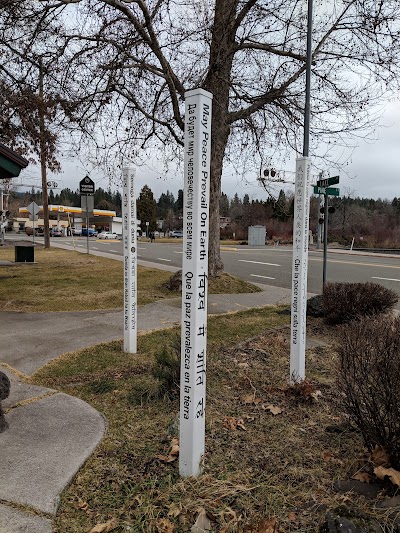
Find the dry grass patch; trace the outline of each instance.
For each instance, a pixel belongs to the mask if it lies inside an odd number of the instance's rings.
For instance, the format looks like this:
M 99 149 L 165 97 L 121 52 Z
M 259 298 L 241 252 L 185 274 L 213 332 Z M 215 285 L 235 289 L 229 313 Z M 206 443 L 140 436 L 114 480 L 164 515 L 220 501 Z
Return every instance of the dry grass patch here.
M 79 352 L 57 360 L 40 370 L 33 378 L 36 383 L 58 387 L 87 401 L 104 414 L 108 422 L 107 434 L 98 448 L 63 495 L 53 530 L 61 533 L 90 531 L 96 524 L 114 520 L 115 531 L 187 533 L 196 520 L 200 508 L 205 508 L 212 524 L 212 531 L 222 533 L 316 532 L 327 510 L 345 507 L 365 525 L 367 515 L 390 527 L 394 520 L 390 511 L 374 509 L 371 502 L 353 494 L 338 494 L 333 489 L 333 481 L 350 478 L 365 464 L 366 456 L 360 436 L 343 423 L 344 419 L 336 407 L 335 367 L 337 355 L 330 345 L 307 350 L 307 369 L 310 391 L 320 391 L 314 397 L 288 388 L 289 364 L 288 317 L 269 308 L 209 319 L 209 346 L 207 382 L 206 453 L 204 474 L 196 479 L 179 479 L 177 460 L 167 464 L 157 457 L 168 454 L 172 437 L 177 435 L 176 418 L 179 406 L 173 395 L 140 403 L 131 394 L 140 384 L 144 390 L 156 385 L 150 376 L 155 354 L 161 346 L 173 343 L 175 331 L 164 331 L 139 338 L 139 351 L 137 355 L 122 354 L 120 343 L 112 343 Z M 319 320 L 309 320 L 311 330 L 318 330 Z
M 46 249 L 38 245 L 35 249 L 35 264 L 26 263 L 14 264 L 0 267 L 0 309 L 6 311 L 39 312 L 76 311 L 119 308 L 123 306 L 123 262 L 56 248 Z M 170 272 L 138 266 L 138 304 L 142 305 L 159 300 L 177 297 L 177 293 L 166 288 L 167 281 L 171 278 Z M 257 287 L 225 273 L 210 284 L 210 293 L 234 293 L 259 291 Z M 14 261 L 14 247 L 9 246 L 0 249 L 0 260 Z
M 123 266 L 122 262 L 97 256 L 59 249 L 45 249 L 38 246 L 35 250 L 35 264 L 22 264 L 0 267 L 0 309 L 29 312 L 38 311 L 75 311 L 117 308 L 123 306 Z M 168 278 L 169 273 L 158 270 L 138 267 L 138 304 L 144 304 L 171 296 L 167 290 L 162 287 L 162 283 Z M 15 249 L 6 248 L 0 250 L 0 259 L 8 259 Z

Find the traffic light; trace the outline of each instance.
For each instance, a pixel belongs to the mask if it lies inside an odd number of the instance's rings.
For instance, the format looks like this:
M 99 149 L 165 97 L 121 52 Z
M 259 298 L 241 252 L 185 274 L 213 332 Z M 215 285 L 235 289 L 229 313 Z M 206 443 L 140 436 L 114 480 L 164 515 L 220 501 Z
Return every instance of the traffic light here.
M 265 168 L 263 172 L 264 177 L 269 177 L 270 175 L 273 179 L 275 177 L 277 172 L 276 171 L 274 168 Z
M 335 212 L 335 207 L 331 206 L 328 207 L 328 212 L 332 214 Z

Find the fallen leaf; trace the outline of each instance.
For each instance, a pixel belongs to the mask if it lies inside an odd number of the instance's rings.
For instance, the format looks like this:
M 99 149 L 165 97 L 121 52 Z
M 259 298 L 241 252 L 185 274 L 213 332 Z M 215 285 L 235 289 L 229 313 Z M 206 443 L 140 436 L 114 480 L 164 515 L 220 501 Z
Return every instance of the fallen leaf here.
M 317 401 L 318 401 L 318 400 L 322 395 L 322 394 L 320 390 L 316 390 L 316 391 L 311 393 L 310 396 Z
M 377 466 L 389 467 L 390 465 L 390 460 L 387 452 L 381 447 L 377 445 L 376 445 L 374 449 L 371 454 L 371 461 Z
M 179 439 L 175 437 L 173 438 L 172 438 L 170 446 L 171 448 L 169 454 L 170 455 L 172 456 L 180 454 L 179 453 Z
M 328 462 L 332 460 L 333 459 L 333 455 L 329 452 L 328 451 L 324 451 L 322 455 L 323 456 L 323 460 L 326 462 Z
M 157 529 L 158 533 L 174 533 L 175 528 L 173 523 L 171 522 L 166 518 L 162 518 L 162 519 L 157 520 L 155 524 Z
M 238 363 L 237 366 L 239 366 L 241 368 L 245 368 L 249 367 L 249 364 L 246 362 L 240 362 L 242 363 Z
M 168 456 L 164 455 L 156 455 L 155 457 L 160 460 L 164 462 L 167 462 L 168 460 Z
M 257 405 L 262 401 L 261 398 L 256 398 L 254 394 L 247 394 L 249 395 L 245 395 L 242 399 L 243 403 L 248 404 L 248 405 L 251 404 Z
M 288 516 L 289 521 L 294 522 L 298 521 L 297 520 L 296 514 L 294 512 L 290 512 L 289 511 Z
M 237 419 L 234 417 L 226 416 L 224 420 L 224 427 L 225 427 L 233 431 L 236 431 L 237 429 Z
M 374 468 L 374 473 L 379 479 L 383 480 L 386 476 L 390 479 L 392 483 L 400 487 L 400 472 L 392 468 L 385 468 L 381 466 L 377 466 L 379 467 Z
M 118 527 L 118 523 L 117 519 L 113 518 L 108 521 L 104 523 L 100 523 L 90 530 L 90 533 L 106 533 L 112 531 Z
M 175 518 L 180 515 L 181 511 L 181 509 L 178 505 L 174 504 L 171 504 L 169 508 L 169 511 L 167 516 L 170 517 Z
M 271 412 L 274 416 L 283 412 L 284 411 L 280 408 L 272 404 L 264 405 L 263 403 L 262 408 L 263 410 L 267 410 Z
M 206 533 L 207 531 L 211 531 L 211 523 L 204 508 L 200 508 L 198 511 L 199 513 L 195 523 L 192 527 L 190 531 L 192 533 Z
M 237 427 L 245 431 L 247 431 L 246 427 L 245 427 L 243 419 L 238 419 L 237 422 Z
M 174 461 L 177 460 L 179 453 L 179 439 L 175 437 L 171 439 L 171 441 L 169 450 L 168 455 L 156 455 L 156 458 L 164 462 L 169 463 Z
M 83 510 L 83 511 L 87 511 L 89 510 L 89 506 L 87 502 L 79 498 L 78 501 L 78 503 L 76 505 L 77 508 Z
M 364 483 L 365 483 L 369 484 L 371 481 L 371 475 L 365 472 L 359 472 L 352 476 L 352 479 L 358 480 Z
M 254 400 L 254 395 L 252 394 L 247 394 L 249 395 L 245 395 L 242 399 L 243 403 L 248 404 L 252 404 Z
M 265 520 L 260 523 L 257 530 L 257 533 L 276 533 L 277 531 L 277 523 L 276 519 L 272 519 L 270 520 Z

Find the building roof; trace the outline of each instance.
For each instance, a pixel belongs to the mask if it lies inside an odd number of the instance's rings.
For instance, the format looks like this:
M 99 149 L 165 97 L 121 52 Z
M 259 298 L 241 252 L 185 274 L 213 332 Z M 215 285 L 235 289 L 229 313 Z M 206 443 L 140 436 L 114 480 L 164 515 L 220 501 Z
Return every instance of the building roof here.
M 28 167 L 29 161 L 12 150 L 0 142 L 0 179 L 7 179 L 19 176 L 22 169 Z

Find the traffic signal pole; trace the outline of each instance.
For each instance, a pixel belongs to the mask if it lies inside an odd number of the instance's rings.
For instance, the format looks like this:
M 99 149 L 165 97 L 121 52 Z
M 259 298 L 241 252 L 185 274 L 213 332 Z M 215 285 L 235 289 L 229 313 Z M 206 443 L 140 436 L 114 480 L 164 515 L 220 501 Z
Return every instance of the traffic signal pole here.
M 328 234 L 328 196 L 327 192 L 325 192 L 324 197 L 324 213 L 323 234 L 324 238 L 323 261 L 323 288 L 325 287 L 326 281 L 327 260 Z

